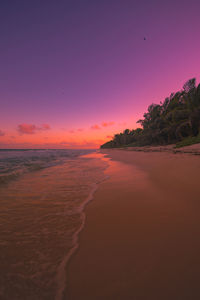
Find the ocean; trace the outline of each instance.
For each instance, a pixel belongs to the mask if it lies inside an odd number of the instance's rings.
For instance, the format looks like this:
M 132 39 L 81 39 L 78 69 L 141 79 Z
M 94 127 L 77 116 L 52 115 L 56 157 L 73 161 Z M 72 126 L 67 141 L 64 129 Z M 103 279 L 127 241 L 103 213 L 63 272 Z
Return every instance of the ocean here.
M 95 191 L 100 183 L 106 179 L 105 172 L 107 162 L 103 155 L 97 151 L 87 150 L 0 150 L 0 201 L 1 205 L 0 216 L 0 299 L 5 300 L 52 300 L 62 300 L 67 288 L 67 263 L 79 245 L 78 237 L 85 224 L 85 217 L 84 208 L 93 197 Z

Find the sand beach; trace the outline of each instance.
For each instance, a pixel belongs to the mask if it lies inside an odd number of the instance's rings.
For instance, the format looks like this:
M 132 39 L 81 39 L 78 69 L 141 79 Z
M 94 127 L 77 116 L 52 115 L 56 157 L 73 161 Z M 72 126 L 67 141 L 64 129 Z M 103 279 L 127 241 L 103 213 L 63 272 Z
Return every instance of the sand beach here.
M 200 216 L 200 186 L 199 182 L 200 166 L 200 156 L 184 153 L 174 153 L 170 151 L 155 152 L 151 151 L 141 152 L 111 149 L 101 151 L 109 160 L 109 166 L 106 172 L 110 179 L 101 183 L 94 196 L 93 201 L 89 203 L 86 209 L 86 217 L 85 226 L 80 235 L 79 247 L 69 263 L 67 272 L 68 284 L 66 299 L 75 300 L 112 300 L 132 299 L 137 300 L 179 300 L 200 299 L 199 279 L 200 275 Z

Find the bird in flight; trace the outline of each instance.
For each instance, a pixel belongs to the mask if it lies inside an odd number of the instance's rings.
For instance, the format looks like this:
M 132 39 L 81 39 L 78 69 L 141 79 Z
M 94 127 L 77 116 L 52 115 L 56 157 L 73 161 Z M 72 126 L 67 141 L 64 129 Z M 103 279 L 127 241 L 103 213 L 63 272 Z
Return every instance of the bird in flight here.
M 144 40 L 146 40 L 146 37 L 144 37 Z

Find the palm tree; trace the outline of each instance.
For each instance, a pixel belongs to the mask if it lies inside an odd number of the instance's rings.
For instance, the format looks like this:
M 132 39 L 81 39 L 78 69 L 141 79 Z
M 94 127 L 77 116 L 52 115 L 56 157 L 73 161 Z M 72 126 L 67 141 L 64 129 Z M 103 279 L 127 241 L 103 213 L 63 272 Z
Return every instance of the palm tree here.
M 148 108 L 146 113 L 144 113 L 143 118 L 137 121 L 141 126 L 143 128 L 138 128 L 134 130 L 125 129 L 123 132 L 115 135 L 113 140 L 105 144 L 109 147 L 114 147 L 131 144 L 138 145 L 165 144 L 174 143 L 188 136 L 198 135 L 200 131 L 200 84 L 196 88 L 196 79 L 192 78 L 185 83 L 182 90 L 172 94 L 159 104 L 151 104 Z

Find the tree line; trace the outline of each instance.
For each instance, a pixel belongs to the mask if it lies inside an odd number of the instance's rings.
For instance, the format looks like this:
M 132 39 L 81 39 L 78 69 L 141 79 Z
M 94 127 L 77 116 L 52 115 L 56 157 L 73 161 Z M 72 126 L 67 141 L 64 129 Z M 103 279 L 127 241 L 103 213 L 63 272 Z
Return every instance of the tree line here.
M 196 87 L 196 79 L 192 78 L 184 84 L 182 90 L 172 94 L 159 104 L 151 104 L 148 108 L 147 112 L 143 114 L 143 119 L 138 120 L 137 122 L 142 127 L 131 130 L 126 128 L 122 133 L 115 134 L 112 140 L 102 145 L 101 148 L 109 148 L 125 146 L 134 146 L 157 145 L 164 145 L 176 143 L 182 141 L 188 137 L 196 137 L 200 132 L 200 84 Z

